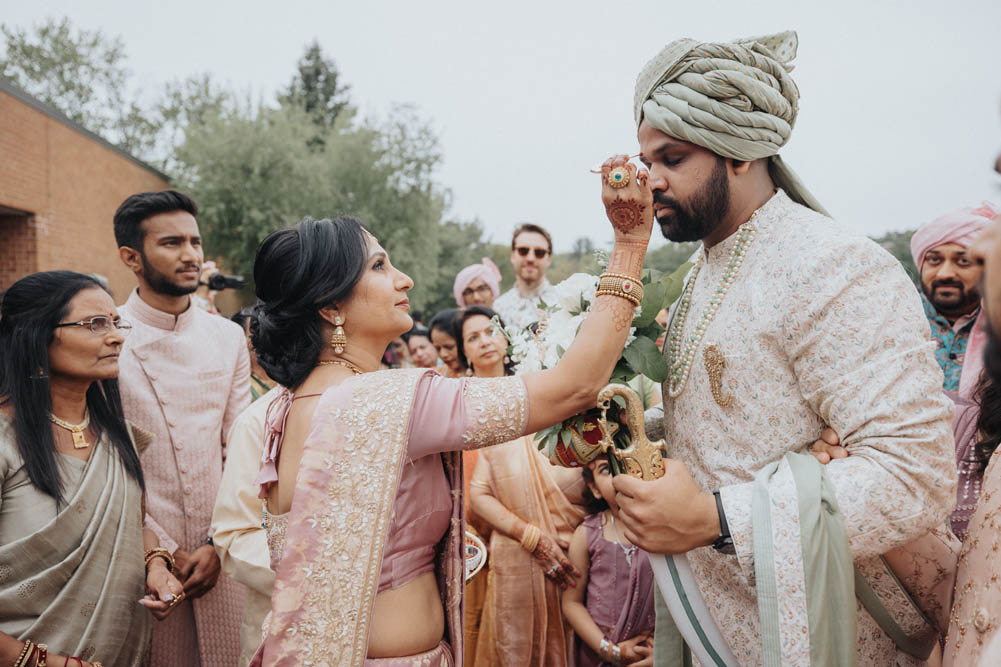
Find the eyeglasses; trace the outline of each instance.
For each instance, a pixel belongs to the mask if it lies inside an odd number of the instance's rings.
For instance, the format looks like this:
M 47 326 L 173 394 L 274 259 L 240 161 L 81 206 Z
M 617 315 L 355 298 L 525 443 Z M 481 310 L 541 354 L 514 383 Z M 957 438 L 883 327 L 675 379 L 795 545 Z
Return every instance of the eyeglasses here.
M 547 256 L 549 253 L 548 249 L 521 247 L 516 247 L 515 249 L 521 257 L 526 257 L 530 251 L 534 251 L 534 255 L 536 259 L 541 259 Z
M 488 285 L 484 284 L 479 286 L 475 288 L 467 288 L 463 290 L 461 294 L 464 299 L 471 297 L 475 294 L 478 294 L 485 297 L 487 293 L 492 293 L 492 288 Z
M 111 330 L 112 326 L 123 335 L 127 335 L 133 326 L 128 322 L 120 319 L 115 321 L 106 316 L 96 316 L 89 319 L 76 322 L 62 323 L 55 325 L 56 328 L 74 326 L 88 326 L 93 333 L 99 335 L 105 335 Z

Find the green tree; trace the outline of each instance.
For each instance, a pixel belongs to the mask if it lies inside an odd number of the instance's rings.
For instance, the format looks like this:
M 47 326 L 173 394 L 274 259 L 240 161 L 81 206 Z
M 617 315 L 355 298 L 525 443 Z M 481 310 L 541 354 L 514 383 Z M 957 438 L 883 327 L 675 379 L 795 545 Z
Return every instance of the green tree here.
M 649 251 L 646 256 L 645 267 L 655 269 L 665 274 L 670 274 L 683 264 L 688 261 L 699 247 L 699 242 L 688 242 L 684 243 L 669 243 Z
M 177 153 L 181 183 L 199 201 L 199 217 L 209 254 L 220 254 L 231 269 L 251 276 L 254 255 L 261 240 L 272 231 L 293 224 L 306 215 L 318 218 L 347 214 L 357 215 L 392 255 L 393 263 L 416 279 L 412 299 L 418 309 L 430 301 L 438 276 L 438 252 L 445 196 L 429 178 L 439 155 L 425 143 L 417 147 L 410 137 L 427 135 L 416 128 L 404 136 L 395 127 L 353 123 L 352 113 L 343 112 L 332 127 L 323 132 L 324 150 L 317 150 L 309 144 L 318 129 L 306 111 L 286 106 L 276 110 L 260 107 L 252 111 L 234 110 L 207 116 L 203 124 L 189 125 Z M 420 123 L 405 113 L 395 114 L 396 122 Z
M 910 249 L 910 241 L 914 231 L 895 232 L 888 232 L 882 236 L 872 239 L 889 252 L 900 262 L 911 279 L 916 285 L 920 285 L 920 275 L 912 257 Z
M 107 37 L 101 31 L 74 30 L 68 19 L 50 19 L 29 30 L 0 23 L 4 52 L 0 62 L 0 75 L 16 84 L 30 94 L 51 105 L 71 119 L 126 151 L 147 158 L 155 145 L 160 123 L 155 114 L 151 114 L 139 104 L 137 96 L 130 96 L 129 88 L 130 72 L 125 66 L 125 51 L 120 38 Z
M 278 99 L 283 106 L 292 106 L 304 110 L 316 124 L 324 128 L 332 127 L 339 115 L 349 107 L 349 100 L 347 94 L 349 87 L 341 84 L 339 72 L 334 61 L 326 57 L 318 42 L 314 40 L 297 63 L 297 69 L 284 93 Z

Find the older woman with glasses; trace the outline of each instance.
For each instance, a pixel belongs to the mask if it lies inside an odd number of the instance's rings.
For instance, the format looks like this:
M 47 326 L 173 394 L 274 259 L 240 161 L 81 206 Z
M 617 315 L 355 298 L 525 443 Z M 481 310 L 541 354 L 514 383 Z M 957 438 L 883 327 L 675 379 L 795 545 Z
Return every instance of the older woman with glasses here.
M 148 611 L 162 620 L 183 597 L 183 587 L 172 574 L 173 560 L 152 531 L 144 529 L 144 482 L 137 452 L 149 444 L 149 435 L 124 421 L 117 382 L 119 353 L 129 324 L 119 319 L 112 298 L 94 277 L 68 271 L 51 271 L 26 276 L 7 289 L 0 307 L 0 663 L 36 667 L 43 665 L 111 665 L 134 666 L 145 664 L 151 630 Z

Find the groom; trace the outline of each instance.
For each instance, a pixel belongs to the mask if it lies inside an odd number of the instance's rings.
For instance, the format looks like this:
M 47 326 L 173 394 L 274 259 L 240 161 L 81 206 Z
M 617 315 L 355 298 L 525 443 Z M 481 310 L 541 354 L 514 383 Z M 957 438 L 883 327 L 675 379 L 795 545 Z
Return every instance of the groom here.
M 798 43 L 793 32 L 720 44 L 681 40 L 668 45 L 638 76 L 634 104 L 643 162 L 649 167 L 656 219 L 668 240 L 704 242 L 683 294 L 674 308 L 664 349 L 670 375 L 663 387 L 667 474 L 655 483 L 620 475 L 614 479 L 627 537 L 652 554 L 687 554 L 695 583 L 724 642 L 740 664 L 814 664 L 856 656 L 859 664 L 917 664 L 920 652 L 896 635 L 896 643 L 872 615 L 887 610 L 905 636 L 921 632 L 922 619 L 914 617 L 878 556 L 945 521 L 956 496 L 950 402 L 941 392 L 942 379 L 918 295 L 898 262 L 870 240 L 853 234 L 830 218 L 776 153 L 789 139 L 798 109 L 798 89 L 789 74 Z M 805 452 L 826 424 L 838 433 L 852 455 L 816 470 L 787 452 Z M 856 603 L 852 562 L 879 599 Z M 823 625 L 841 641 L 819 641 Z M 659 613 L 657 635 L 669 620 Z M 832 619 L 839 594 L 843 613 Z M 656 664 L 669 664 L 659 651 Z

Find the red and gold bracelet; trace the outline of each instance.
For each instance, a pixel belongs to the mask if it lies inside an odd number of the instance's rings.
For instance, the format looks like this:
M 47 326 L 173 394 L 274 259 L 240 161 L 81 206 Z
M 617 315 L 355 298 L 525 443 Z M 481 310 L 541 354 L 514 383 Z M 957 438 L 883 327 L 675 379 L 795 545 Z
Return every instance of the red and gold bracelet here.
M 642 280 L 623 274 L 606 272 L 600 275 L 598 286 L 594 296 L 608 295 L 615 296 L 629 300 L 637 307 L 641 304 L 644 294 Z
M 169 571 L 174 573 L 176 566 L 173 557 L 167 549 L 160 547 L 149 550 L 145 554 L 145 566 L 148 571 L 150 562 L 155 558 L 162 558 L 166 564 Z

